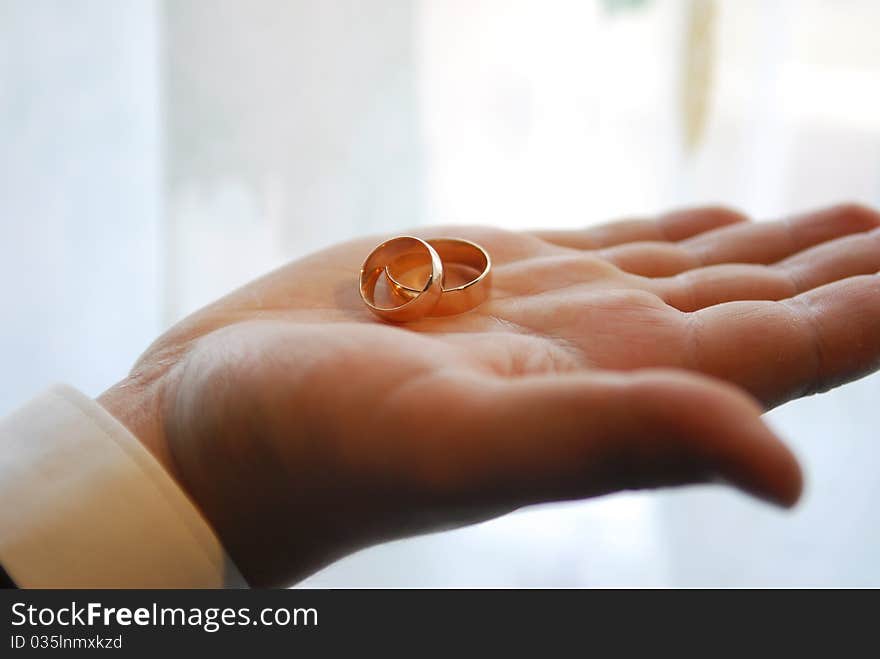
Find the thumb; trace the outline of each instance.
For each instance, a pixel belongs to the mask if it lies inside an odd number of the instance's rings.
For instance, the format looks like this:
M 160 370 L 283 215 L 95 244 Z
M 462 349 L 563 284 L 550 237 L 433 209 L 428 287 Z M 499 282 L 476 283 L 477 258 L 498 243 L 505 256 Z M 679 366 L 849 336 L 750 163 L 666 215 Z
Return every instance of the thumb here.
M 623 490 L 717 481 L 727 482 L 755 496 L 785 506 L 792 506 L 800 496 L 803 477 L 794 455 L 761 420 L 761 407 L 743 392 L 721 381 L 681 371 L 653 371 L 617 373 L 601 372 L 574 375 L 532 376 L 512 380 L 472 381 L 454 387 L 456 399 L 443 409 L 457 410 L 434 429 L 443 455 L 432 452 L 432 469 L 457 497 L 498 505 L 517 505 L 592 496 Z

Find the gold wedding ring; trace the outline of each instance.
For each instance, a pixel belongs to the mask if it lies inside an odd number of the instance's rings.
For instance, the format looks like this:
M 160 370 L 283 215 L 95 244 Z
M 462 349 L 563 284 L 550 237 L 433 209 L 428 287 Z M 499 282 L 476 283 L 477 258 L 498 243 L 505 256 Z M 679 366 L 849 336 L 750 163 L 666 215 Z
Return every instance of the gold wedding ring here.
M 361 267 L 359 279 L 359 289 L 362 300 L 372 312 L 383 319 L 395 322 L 404 322 L 416 320 L 429 314 L 436 306 L 442 296 L 443 264 L 438 254 L 426 241 L 405 235 L 388 240 L 376 247 L 369 255 Z M 375 302 L 376 285 L 380 277 L 385 271 L 387 265 L 400 259 L 405 259 L 430 268 L 420 288 L 411 287 L 407 289 L 410 295 L 395 297 L 403 303 L 390 307 L 380 306 Z
M 487 299 L 491 285 L 491 259 L 485 249 L 475 243 L 463 239 L 449 238 L 428 239 L 427 243 L 435 250 L 446 268 L 441 278 L 442 288 L 442 296 L 435 306 L 428 313 L 433 316 L 442 316 L 458 314 L 468 311 L 478 306 Z M 386 264 L 385 273 L 392 290 L 402 300 L 413 300 L 423 293 L 411 281 L 404 279 L 408 273 L 415 272 L 420 268 L 424 269 L 425 259 L 422 253 L 410 252 L 399 256 Z M 446 287 L 453 264 L 463 266 L 479 274 L 459 285 Z
M 371 252 L 361 267 L 359 279 L 359 291 L 364 304 L 377 316 L 393 322 L 408 322 L 427 316 L 441 316 L 458 314 L 473 309 L 487 299 L 491 285 L 491 259 L 485 249 L 473 242 L 455 238 L 439 238 L 426 241 L 408 236 L 400 236 L 382 243 Z M 383 276 L 391 301 L 400 303 L 388 307 L 376 302 L 377 285 Z M 464 283 L 446 286 L 447 277 L 454 268 L 467 270 Z M 444 269 L 444 263 L 450 267 Z

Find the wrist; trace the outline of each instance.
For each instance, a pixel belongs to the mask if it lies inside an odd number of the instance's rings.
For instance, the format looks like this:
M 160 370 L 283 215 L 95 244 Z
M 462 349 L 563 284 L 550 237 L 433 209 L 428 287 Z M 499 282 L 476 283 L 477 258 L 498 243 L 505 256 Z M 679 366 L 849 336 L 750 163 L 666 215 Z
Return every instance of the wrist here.
M 130 432 L 150 453 L 170 477 L 200 512 L 202 520 L 206 522 L 239 569 L 244 572 L 247 567 L 234 553 L 235 543 L 230 543 L 229 527 L 216 517 L 216 508 L 200 494 L 198 486 L 194 489 L 184 476 L 184 471 L 174 456 L 166 429 L 166 416 L 167 375 L 145 383 L 134 377 L 127 377 L 101 394 L 96 401 Z
M 161 385 L 157 382 L 145 384 L 128 377 L 117 383 L 97 397 L 96 401 L 129 431 L 153 456 L 175 480 L 179 481 L 167 444 L 164 440 L 164 424 L 161 416 L 162 404 Z

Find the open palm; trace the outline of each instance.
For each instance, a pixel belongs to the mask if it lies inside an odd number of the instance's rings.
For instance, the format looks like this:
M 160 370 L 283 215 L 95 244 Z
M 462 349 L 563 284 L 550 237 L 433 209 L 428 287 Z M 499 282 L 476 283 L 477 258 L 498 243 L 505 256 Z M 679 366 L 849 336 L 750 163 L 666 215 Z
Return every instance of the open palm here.
M 146 443 L 197 501 L 252 584 L 285 584 L 356 548 L 386 539 L 485 519 L 529 503 L 589 496 L 630 488 L 722 480 L 787 506 L 800 495 L 800 471 L 792 455 L 760 420 L 762 408 L 835 386 L 876 369 L 880 355 L 880 278 L 880 215 L 862 207 L 843 206 L 780 222 L 752 223 L 724 209 L 698 209 L 578 231 L 517 233 L 475 226 L 419 229 L 419 237 L 459 236 L 482 244 L 493 257 L 495 282 L 490 300 L 468 313 L 396 326 L 374 318 L 360 302 L 356 283 L 359 264 L 380 238 L 354 240 L 299 260 L 225 297 L 175 326 L 146 351 L 129 377 L 100 399 Z

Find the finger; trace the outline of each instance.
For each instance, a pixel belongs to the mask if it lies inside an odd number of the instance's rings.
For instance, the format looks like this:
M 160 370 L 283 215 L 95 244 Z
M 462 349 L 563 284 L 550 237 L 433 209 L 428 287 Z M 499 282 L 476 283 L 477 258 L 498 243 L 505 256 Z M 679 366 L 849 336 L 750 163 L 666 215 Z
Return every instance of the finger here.
M 693 368 L 742 386 L 770 407 L 807 394 L 824 391 L 872 372 L 880 366 L 880 278 L 876 275 L 860 275 L 822 286 L 781 301 L 730 302 L 705 308 L 689 316 Z
M 871 230 L 880 226 L 880 214 L 869 208 L 853 204 L 846 204 L 774 222 L 762 222 L 719 230 L 685 241 L 683 246 L 696 256 L 698 260 L 705 264 L 741 262 L 766 264 L 776 262 L 807 248 L 842 236 Z
M 629 244 L 602 250 L 599 255 L 625 271 L 643 276 L 656 277 L 670 276 L 698 267 L 726 263 L 747 263 L 772 264 L 815 245 L 844 236 L 871 230 L 880 226 L 880 214 L 866 207 L 847 204 L 775 222 L 741 223 L 707 232 L 678 243 L 649 242 Z
M 700 310 L 713 305 L 740 300 L 779 300 L 793 296 L 799 292 L 794 281 L 784 271 L 766 266 L 727 264 L 686 271 L 672 277 L 658 278 L 650 280 L 659 296 L 668 304 L 682 311 L 688 312 Z
M 639 242 L 603 249 L 597 252 L 598 256 L 622 270 L 629 273 L 646 277 L 664 277 L 671 276 L 705 265 L 699 256 L 678 243 L 648 242 Z
M 457 393 L 468 392 L 444 417 L 444 422 L 421 434 L 419 447 L 429 479 L 451 504 L 521 505 L 543 501 L 586 497 L 622 490 L 724 480 L 752 494 L 783 505 L 793 505 L 801 490 L 801 475 L 795 458 L 760 419 L 761 408 L 741 392 L 720 382 L 680 371 L 657 371 L 639 373 L 542 376 L 488 383 L 484 379 L 455 387 Z M 439 451 L 424 451 L 433 444 Z
M 841 238 L 821 244 L 782 261 L 776 267 L 786 273 L 795 283 L 799 291 L 805 291 L 833 281 L 861 274 L 873 274 L 880 271 L 880 228 L 871 231 Z
M 880 269 L 880 229 L 836 239 L 806 250 L 772 266 L 729 264 L 688 270 L 673 277 L 648 280 L 656 286 L 656 292 L 669 304 L 683 311 L 693 311 L 717 304 L 737 300 L 781 300 L 822 285 L 856 275 L 877 273 Z
M 554 244 L 575 249 L 595 249 L 639 241 L 679 241 L 717 228 L 747 221 L 746 217 L 737 211 L 721 207 L 703 207 L 670 212 L 653 219 L 639 219 L 621 220 L 584 229 L 567 231 L 561 230 L 545 230 L 533 232 L 537 237 Z

